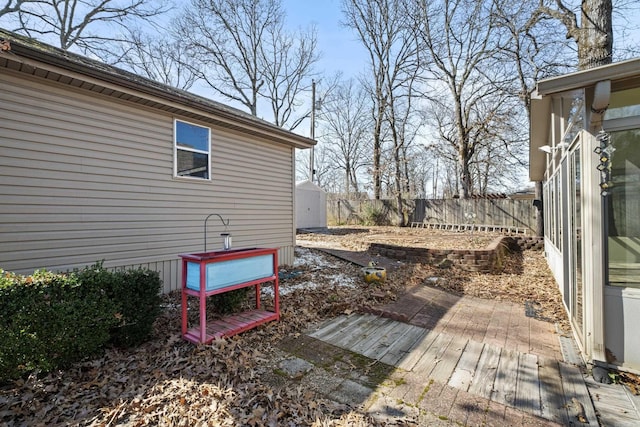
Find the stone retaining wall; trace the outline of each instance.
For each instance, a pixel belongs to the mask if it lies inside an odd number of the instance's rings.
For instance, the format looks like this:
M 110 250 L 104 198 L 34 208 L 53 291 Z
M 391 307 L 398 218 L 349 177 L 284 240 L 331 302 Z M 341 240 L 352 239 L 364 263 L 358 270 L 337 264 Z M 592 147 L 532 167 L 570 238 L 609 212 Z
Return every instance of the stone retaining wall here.
M 390 258 L 410 262 L 446 266 L 450 264 L 459 265 L 463 270 L 489 273 L 502 271 L 504 258 L 509 252 L 528 249 L 543 249 L 543 239 L 538 237 L 510 236 L 502 236 L 495 239 L 484 249 L 466 249 L 462 250 L 446 249 L 436 249 L 396 246 L 387 244 L 372 243 L 368 249 L 371 253 Z
M 521 250 L 526 250 L 530 249 L 537 250 L 544 250 L 544 237 L 528 236 L 510 236 L 515 242 Z

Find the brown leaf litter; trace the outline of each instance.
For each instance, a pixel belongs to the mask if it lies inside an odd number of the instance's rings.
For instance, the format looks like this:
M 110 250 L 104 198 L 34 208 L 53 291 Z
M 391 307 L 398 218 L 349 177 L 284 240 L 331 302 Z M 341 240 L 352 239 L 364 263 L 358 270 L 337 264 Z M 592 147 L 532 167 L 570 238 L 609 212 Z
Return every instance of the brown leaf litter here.
M 281 268 L 281 321 L 269 323 L 231 338 L 217 340 L 210 344 L 197 346 L 180 339 L 180 292 L 164 296 L 162 314 L 155 324 L 153 339 L 133 350 L 108 349 L 102 357 L 77 364 L 69 369 L 44 375 L 33 374 L 29 378 L 0 386 L 0 425 L 143 426 L 147 425 L 178 426 L 210 425 L 215 426 L 287 426 L 352 426 L 385 425 L 390 423 L 373 419 L 359 408 L 338 403 L 304 388 L 296 378 L 280 378 L 278 382 L 272 381 L 279 362 L 289 356 L 277 346 L 284 340 L 295 339 L 319 322 L 343 313 L 355 312 L 365 304 L 382 305 L 396 299 L 402 292 L 434 275 L 434 267 L 421 265 L 395 271 L 384 283 L 371 286 L 361 280 L 359 267 L 312 249 L 297 248 L 297 264 Z M 438 270 L 438 287 L 449 292 L 519 302 L 534 301 L 539 317 L 569 327 L 559 294 L 541 253 L 527 251 L 510 259 L 504 273 L 495 275 L 468 273 L 454 268 Z M 345 233 L 321 237 L 359 251 L 377 238 L 386 240 L 384 228 Z M 418 239 L 408 231 L 393 229 L 393 239 Z M 303 235 L 303 239 L 321 239 L 316 235 Z M 440 238 L 434 234 L 429 239 L 433 245 Z M 189 315 L 194 320 L 197 311 L 194 305 Z M 268 306 L 270 295 L 265 291 L 264 302 Z M 442 238 L 442 242 L 451 243 L 451 238 Z M 210 306 L 211 316 L 217 315 Z

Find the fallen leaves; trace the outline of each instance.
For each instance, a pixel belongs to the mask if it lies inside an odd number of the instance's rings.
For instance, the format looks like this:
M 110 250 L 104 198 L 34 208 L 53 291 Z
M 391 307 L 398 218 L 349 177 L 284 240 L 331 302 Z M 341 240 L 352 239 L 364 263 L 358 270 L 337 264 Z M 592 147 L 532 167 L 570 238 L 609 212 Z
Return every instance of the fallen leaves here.
M 562 297 L 542 253 L 538 251 L 528 250 L 519 253 L 513 254 L 506 260 L 504 271 L 500 273 L 492 274 L 470 273 L 454 268 L 439 273 L 443 279 L 429 284 L 449 292 L 482 298 L 509 301 L 520 304 L 524 307 L 527 302 L 536 308 L 535 312 L 537 318 L 554 323 L 564 332 L 570 332 L 570 326 L 566 312 L 562 303 Z
M 309 257 L 322 260 L 316 264 L 303 264 L 292 267 L 298 273 L 282 280 L 281 321 L 270 323 L 231 338 L 217 340 L 208 345 L 196 346 L 180 339 L 180 293 L 163 296 L 163 312 L 156 322 L 152 340 L 133 350 L 108 349 L 102 357 L 76 365 L 70 369 L 41 376 L 36 375 L 0 388 L 0 424 L 18 425 L 125 426 L 161 425 L 166 426 L 193 426 L 197 425 L 228 426 L 246 425 L 265 426 L 356 425 L 353 420 L 361 420 L 364 425 L 377 425 L 367 415 L 301 388 L 295 380 L 288 380 L 281 386 L 274 387 L 264 378 L 273 374 L 283 353 L 276 347 L 281 338 L 298 336 L 313 323 L 347 310 L 355 310 L 367 297 L 368 287 L 358 280 L 359 268 L 322 254 L 308 253 Z M 267 294 L 263 303 L 268 306 L 270 298 Z M 351 411 L 356 415 L 340 420 Z M 198 314 L 196 309 L 190 311 L 190 317 Z M 303 286 L 312 281 L 319 286 Z
M 640 395 L 640 375 L 635 374 L 627 372 L 618 372 L 616 376 L 616 381 L 626 385 L 632 394 L 636 395 Z
M 510 260 L 504 273 L 497 275 L 484 275 L 417 264 L 406 264 L 389 272 L 386 282 L 369 285 L 362 280 L 359 267 L 317 251 L 297 248 L 298 263 L 281 269 L 281 321 L 266 324 L 231 338 L 213 341 L 210 345 L 197 346 L 180 339 L 180 293 L 163 296 L 163 312 L 156 322 L 152 340 L 131 351 L 108 349 L 102 357 L 81 363 L 67 370 L 28 378 L 0 388 L 0 424 L 23 425 L 111 426 L 115 425 L 208 426 L 356 426 L 385 425 L 360 410 L 331 400 L 302 387 L 299 380 L 276 375 L 280 361 L 290 356 L 277 347 L 282 340 L 295 340 L 314 325 L 343 313 L 355 312 L 365 305 L 382 305 L 395 299 L 408 288 L 421 283 L 437 286 L 450 292 L 519 302 L 536 301 L 543 316 L 558 322 L 566 321 L 557 289 L 541 254 L 530 251 Z M 341 232 L 331 236 L 304 235 L 304 239 L 327 239 L 343 248 L 363 250 L 373 241 L 401 243 L 406 238 L 414 245 L 427 244 L 419 229 L 376 229 Z M 453 243 L 453 236 L 441 237 L 429 231 L 429 245 Z M 268 307 L 272 299 L 266 286 L 263 293 L 263 304 Z M 197 306 L 188 311 L 191 320 L 197 320 Z M 208 305 L 211 316 L 216 316 L 215 307 Z M 461 239 L 471 240 L 462 233 Z
M 306 247 L 316 245 L 323 246 L 330 242 L 340 248 L 359 251 L 366 250 L 370 243 L 383 243 L 411 247 L 461 249 L 483 249 L 499 234 L 493 233 L 441 231 L 430 230 L 423 228 L 402 228 L 390 226 L 378 226 L 372 227 L 354 226 L 329 228 L 327 233 L 304 233 L 298 235 L 298 242 L 304 242 Z

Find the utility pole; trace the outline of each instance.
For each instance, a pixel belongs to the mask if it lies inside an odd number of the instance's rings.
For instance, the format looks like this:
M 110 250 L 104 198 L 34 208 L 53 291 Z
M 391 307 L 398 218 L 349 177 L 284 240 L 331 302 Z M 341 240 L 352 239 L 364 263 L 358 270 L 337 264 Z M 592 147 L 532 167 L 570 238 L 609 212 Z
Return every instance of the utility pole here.
M 311 124 L 310 125 L 310 138 L 315 140 L 315 125 L 316 95 L 315 80 L 312 80 L 312 106 L 310 120 Z M 309 173 L 309 181 L 312 182 L 314 181 L 315 168 L 314 167 L 314 149 L 313 145 L 310 149 L 310 159 L 309 164 L 310 168 Z

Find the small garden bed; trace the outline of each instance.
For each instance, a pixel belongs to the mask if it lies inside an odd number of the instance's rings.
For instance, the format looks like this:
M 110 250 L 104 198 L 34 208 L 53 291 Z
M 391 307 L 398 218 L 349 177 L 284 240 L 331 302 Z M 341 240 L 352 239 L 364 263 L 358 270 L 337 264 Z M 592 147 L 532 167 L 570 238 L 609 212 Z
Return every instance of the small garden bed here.
M 482 249 L 489 245 L 495 238 L 502 235 L 501 233 L 440 231 L 417 228 L 403 228 L 388 226 L 367 227 L 363 226 L 338 226 L 330 227 L 320 233 L 298 233 L 298 240 L 302 242 L 313 242 L 324 245 L 329 244 L 339 245 L 341 248 L 355 250 L 365 250 L 372 243 L 383 243 L 401 246 L 420 248 L 443 249 Z

